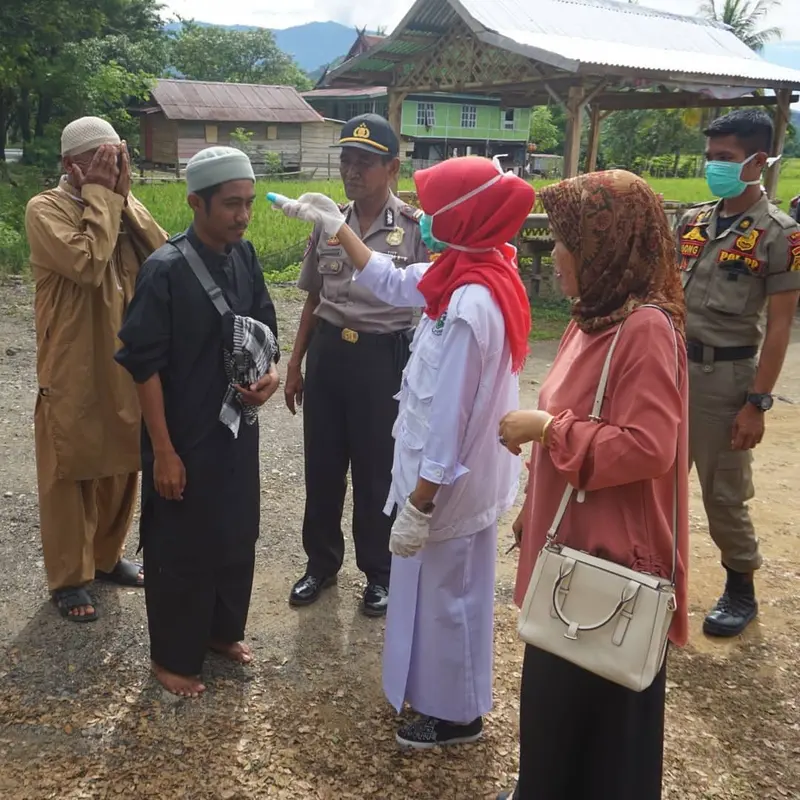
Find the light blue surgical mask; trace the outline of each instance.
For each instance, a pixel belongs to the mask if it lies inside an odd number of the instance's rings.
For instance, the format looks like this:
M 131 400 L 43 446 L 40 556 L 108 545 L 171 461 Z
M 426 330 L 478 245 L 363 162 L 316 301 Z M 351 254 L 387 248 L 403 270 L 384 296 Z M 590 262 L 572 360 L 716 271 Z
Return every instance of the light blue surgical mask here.
M 433 217 L 429 214 L 423 213 L 419 221 L 421 238 L 426 247 L 430 253 L 442 253 L 448 246 L 439 240 L 433 235 L 432 230 Z
M 753 181 L 743 181 L 741 175 L 744 167 L 754 159 L 757 154 L 753 154 L 743 162 L 710 161 L 706 163 L 705 174 L 708 185 L 713 195 L 722 199 L 730 199 L 740 196 L 751 185 L 757 185 L 761 183 L 760 178 Z

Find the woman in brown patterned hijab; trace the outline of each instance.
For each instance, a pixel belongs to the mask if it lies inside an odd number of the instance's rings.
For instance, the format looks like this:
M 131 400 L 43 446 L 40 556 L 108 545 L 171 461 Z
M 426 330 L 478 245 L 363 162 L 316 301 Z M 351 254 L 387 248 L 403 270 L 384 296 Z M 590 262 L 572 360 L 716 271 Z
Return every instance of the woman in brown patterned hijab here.
M 685 318 L 683 293 L 676 264 L 675 244 L 661 203 L 644 180 L 626 171 L 595 172 L 541 189 L 540 196 L 556 238 L 575 258 L 577 270 L 577 293 L 572 312 L 577 325 L 585 332 L 599 331 L 622 321 L 637 307 L 644 304 L 658 305 L 670 314 L 677 329 L 683 333 Z
M 675 580 L 677 605 L 668 634 L 671 645 L 681 647 L 688 638 L 687 564 L 688 560 L 688 388 L 686 352 L 683 339 L 685 313 L 675 251 L 666 217 L 650 187 L 626 171 L 589 174 L 545 189 L 541 193 L 556 242 L 552 257 L 563 291 L 573 299 L 573 316 L 549 372 L 539 389 L 538 408 L 511 412 L 500 422 L 499 440 L 514 452 L 533 442 L 525 506 L 513 529 L 521 533 L 515 601 L 522 608 L 534 569 L 568 486 L 586 492 L 582 503 L 569 499 L 558 529 L 558 542 L 631 569 L 670 578 L 676 541 Z M 520 759 L 517 789 L 499 797 L 517 800 L 661 800 L 666 676 L 665 662 L 651 684 L 638 693 L 556 655 L 539 639 L 542 646 L 526 643 L 520 709 Z M 594 416 L 593 401 L 612 342 L 618 334 L 599 417 Z

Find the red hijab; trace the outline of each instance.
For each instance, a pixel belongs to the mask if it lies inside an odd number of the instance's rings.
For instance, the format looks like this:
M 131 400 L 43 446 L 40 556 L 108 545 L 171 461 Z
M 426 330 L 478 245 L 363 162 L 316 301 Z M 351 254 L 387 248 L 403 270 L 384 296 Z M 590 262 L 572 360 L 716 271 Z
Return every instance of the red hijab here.
M 507 243 L 518 234 L 534 203 L 536 193 L 528 183 L 511 174 L 506 174 L 494 183 L 463 202 L 435 216 L 432 222 L 432 232 L 435 237 L 451 246 L 438 256 L 417 286 L 427 302 L 425 314 L 437 320 L 446 309 L 454 291 L 465 284 L 477 284 L 488 288 L 502 313 L 510 346 L 513 372 L 521 371 L 528 349 L 528 337 L 531 325 L 529 300 L 516 265 L 516 249 Z M 431 215 L 497 177 L 498 169 L 490 159 L 469 156 L 448 160 L 428 169 L 416 172 L 414 176 L 418 197 L 423 210 Z M 473 249 L 484 252 L 466 252 L 456 247 Z

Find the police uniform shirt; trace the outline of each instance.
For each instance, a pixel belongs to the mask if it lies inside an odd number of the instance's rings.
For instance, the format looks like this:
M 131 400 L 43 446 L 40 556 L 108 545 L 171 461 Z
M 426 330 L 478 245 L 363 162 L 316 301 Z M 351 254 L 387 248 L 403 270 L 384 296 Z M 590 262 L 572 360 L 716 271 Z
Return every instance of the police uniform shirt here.
M 353 279 L 355 271 L 337 237 L 327 237 L 317 225 L 310 237 L 298 282 L 298 287 L 310 293 L 319 293 L 320 301 L 315 313 L 319 318 L 339 327 L 366 333 L 386 334 L 407 329 L 413 326 L 413 309 L 393 307 L 377 299 L 370 291 Z M 420 211 L 404 203 L 391 193 L 386 204 L 368 231 L 361 231 L 354 205 L 349 204 L 342 209 L 351 228 L 373 251 L 389 255 L 397 268 L 429 260 L 428 252 L 421 238 L 419 226 Z
M 713 347 L 731 347 L 760 345 L 763 334 L 762 318 L 768 296 L 777 293 L 800 290 L 800 226 L 786 214 L 770 203 L 765 194 L 743 215 L 732 219 L 720 217 L 722 203 L 711 203 L 690 210 L 679 224 L 677 234 L 678 253 L 687 307 L 687 339 Z

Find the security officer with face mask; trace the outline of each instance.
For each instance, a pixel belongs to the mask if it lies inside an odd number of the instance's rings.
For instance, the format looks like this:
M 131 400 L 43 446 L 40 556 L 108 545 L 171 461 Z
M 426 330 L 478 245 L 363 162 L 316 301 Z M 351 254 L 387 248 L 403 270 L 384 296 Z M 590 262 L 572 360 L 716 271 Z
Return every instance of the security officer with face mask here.
M 393 520 L 382 513 L 390 489 L 393 452 L 392 428 L 397 415 L 401 375 L 408 358 L 414 310 L 392 307 L 378 300 L 371 292 L 353 280 L 354 269 L 338 239 L 316 226 L 309 240 L 297 285 L 308 293 L 285 380 L 285 400 L 291 413 L 303 403 L 306 500 L 302 539 L 308 559 L 306 571 L 290 592 L 290 605 L 303 606 L 316 602 L 324 588 L 334 585 L 344 554 L 342 519 L 349 467 L 353 485 L 353 533 L 358 568 L 367 575 L 362 609 L 368 617 L 386 614 L 391 559 L 388 544 Z M 400 201 L 390 190 L 400 168 L 398 138 L 384 117 L 367 113 L 344 124 L 339 139 L 341 176 L 349 203 L 341 208 L 348 223 L 370 249 L 389 255 L 398 268 L 430 260 L 419 230 L 420 211 Z M 305 356 L 307 369 L 303 377 L 301 366 Z
M 739 110 L 715 120 L 705 132 L 708 138 L 706 175 L 710 190 L 720 201 L 691 209 L 678 226 L 678 249 L 687 306 L 687 343 L 690 366 L 690 457 L 698 472 L 710 533 L 720 550 L 727 576 L 726 589 L 703 623 L 706 635 L 729 637 L 739 635 L 757 614 L 753 575 L 763 561 L 746 502 L 753 498 L 752 451 L 764 438 L 765 418 L 773 404 L 772 392 L 781 372 L 800 293 L 800 225 L 770 203 L 760 184 L 772 145 L 773 125 L 769 115 L 757 110 Z M 761 323 L 766 308 L 766 329 Z

